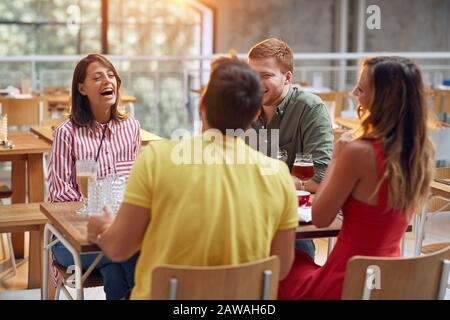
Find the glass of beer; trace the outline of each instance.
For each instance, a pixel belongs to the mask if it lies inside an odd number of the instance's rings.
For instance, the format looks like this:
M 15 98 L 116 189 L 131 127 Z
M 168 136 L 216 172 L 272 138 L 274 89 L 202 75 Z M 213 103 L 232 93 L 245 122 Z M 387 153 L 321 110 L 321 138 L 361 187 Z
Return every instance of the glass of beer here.
M 76 212 L 83 214 L 88 214 L 87 201 L 89 196 L 88 192 L 89 188 L 89 184 L 95 183 L 97 179 L 97 172 L 98 166 L 96 161 L 92 160 L 76 160 L 76 179 L 78 186 L 80 192 L 82 196 L 83 207 Z
M 301 182 L 301 190 L 305 190 L 304 186 L 304 182 L 310 179 L 314 176 L 315 173 L 314 166 L 312 158 L 312 154 L 308 153 L 297 153 L 295 158 L 293 167 L 292 172 L 293 175 L 298 178 Z

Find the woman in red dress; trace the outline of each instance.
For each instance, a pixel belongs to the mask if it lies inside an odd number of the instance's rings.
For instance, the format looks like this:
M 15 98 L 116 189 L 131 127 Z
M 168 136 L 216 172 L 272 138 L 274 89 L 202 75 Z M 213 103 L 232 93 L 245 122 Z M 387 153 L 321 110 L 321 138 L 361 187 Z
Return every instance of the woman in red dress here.
M 419 68 L 410 60 L 399 57 L 376 57 L 364 60 L 357 87 L 353 91 L 360 104 L 358 108 L 361 118 L 361 126 L 351 137 L 345 136 L 336 143 L 332 160 L 316 194 L 312 207 L 313 224 L 319 227 L 326 227 L 333 222 L 340 208 L 343 210 L 343 225 L 334 248 L 324 265 L 319 267 L 306 253 L 297 250 L 295 260 L 289 275 L 279 285 L 279 299 L 340 299 L 347 261 L 355 255 L 393 257 L 399 257 L 401 239 L 411 219 L 414 209 L 421 205 L 427 195 L 432 176 L 434 149 L 428 135 L 427 122 L 427 111 L 424 88 Z

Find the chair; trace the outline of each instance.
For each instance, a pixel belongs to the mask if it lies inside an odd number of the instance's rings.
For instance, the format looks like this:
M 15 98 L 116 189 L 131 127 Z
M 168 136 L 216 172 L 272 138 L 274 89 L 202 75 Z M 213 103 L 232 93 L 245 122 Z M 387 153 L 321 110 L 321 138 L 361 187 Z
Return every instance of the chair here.
M 75 288 L 74 274 L 74 270 L 72 270 L 56 263 L 54 260 L 52 267 L 56 268 L 60 276 L 59 276 L 57 281 L 55 295 L 54 299 L 58 300 L 60 295 L 61 289 L 65 295 L 68 299 L 73 300 L 73 298 L 70 293 L 67 289 L 67 287 Z M 94 270 L 83 279 L 82 282 L 83 288 L 87 288 L 94 287 L 103 286 L 103 279 L 101 274 L 98 270 Z
M 279 260 L 277 256 L 272 256 L 262 260 L 237 265 L 217 266 L 200 267 L 194 266 L 186 266 L 164 265 L 156 267 L 152 273 L 151 299 L 156 299 L 163 300 L 167 299 L 174 300 L 180 299 L 181 300 L 191 299 L 196 300 L 206 299 L 213 300 L 233 300 L 237 299 L 248 300 L 261 300 L 276 299 L 279 279 Z
M 6 233 L 8 250 L 9 252 L 9 259 L 11 262 L 12 271 L 11 276 L 15 276 L 17 272 L 17 267 L 15 259 L 15 254 L 14 252 L 11 234 L 10 232 Z M 0 205 L 4 205 L 1 199 L 11 197 L 12 193 L 12 191 L 7 187 L 3 181 L 0 181 Z M 3 249 L 4 245 L 3 233 L 0 233 L 0 241 L 2 249 Z M 0 280 L 3 281 L 3 276 Z
M 70 88 L 63 86 L 46 86 L 43 91 L 44 95 L 55 96 L 66 96 L 70 95 Z
M 438 243 L 434 243 L 426 245 L 423 246 L 421 251 L 422 251 L 423 254 L 428 254 L 436 252 L 446 248 L 450 246 L 450 242 L 442 242 Z
M 44 108 L 42 99 L 39 97 L 34 97 L 30 98 L 20 98 L 2 99 L 2 105 L 0 109 L 0 113 L 8 114 L 8 126 L 30 126 L 37 125 L 41 122 L 44 117 Z
M 326 105 L 328 101 L 329 102 L 334 102 L 334 113 L 329 115 L 333 118 L 336 116 L 339 117 L 342 111 L 345 110 L 346 105 L 348 97 L 348 92 L 332 91 L 330 92 L 323 92 L 313 93 L 318 96 L 323 100 Z
M 434 111 L 437 113 L 450 113 L 450 90 L 440 90 L 434 89 L 436 90 L 433 90 L 432 94 L 434 98 Z
M 431 254 L 423 256 L 410 258 L 389 258 L 356 256 L 350 259 L 347 265 L 342 295 L 342 299 L 347 300 L 354 300 L 358 299 L 369 300 L 435 300 L 433 299 L 443 300 L 445 296 L 449 276 L 450 258 L 450 247 Z
M 336 143 L 344 133 L 351 131 L 347 129 L 337 128 L 335 128 L 334 130 L 333 128 L 334 143 Z
M 425 230 L 425 226 L 426 222 L 430 215 L 434 215 L 440 213 L 445 210 L 449 210 L 450 206 L 450 198 L 444 198 L 443 196 L 431 194 L 428 198 L 421 211 L 420 216 L 415 214 L 414 221 L 414 226 L 415 242 L 414 253 L 417 257 L 419 255 L 421 250 L 424 238 Z M 436 168 L 435 175 L 435 179 L 450 179 L 450 167 L 444 167 L 440 168 Z

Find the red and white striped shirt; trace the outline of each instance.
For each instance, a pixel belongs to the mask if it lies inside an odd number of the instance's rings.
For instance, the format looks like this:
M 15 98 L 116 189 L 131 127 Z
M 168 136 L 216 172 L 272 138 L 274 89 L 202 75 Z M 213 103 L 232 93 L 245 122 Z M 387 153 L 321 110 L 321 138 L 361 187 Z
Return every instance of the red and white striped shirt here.
M 76 161 L 80 159 L 95 160 L 100 146 L 100 150 L 98 160 L 98 177 L 102 178 L 110 174 L 120 174 L 128 176 L 132 166 L 136 158 L 140 142 L 140 125 L 138 121 L 129 117 L 128 119 L 121 121 L 113 119 L 106 124 L 101 124 L 96 122 L 93 128 L 83 127 L 76 127 L 69 119 L 55 129 L 51 156 L 50 157 L 48 174 L 49 194 L 49 202 L 79 201 L 82 198 L 76 181 Z M 101 145 L 103 132 L 105 132 L 105 136 Z

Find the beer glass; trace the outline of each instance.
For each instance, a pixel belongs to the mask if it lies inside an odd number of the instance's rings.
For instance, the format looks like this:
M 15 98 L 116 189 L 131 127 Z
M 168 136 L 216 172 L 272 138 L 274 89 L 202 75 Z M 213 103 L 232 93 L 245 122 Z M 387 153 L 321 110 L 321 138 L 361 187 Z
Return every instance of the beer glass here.
M 295 176 L 301 181 L 301 190 L 305 190 L 304 186 L 304 182 L 310 179 L 314 176 L 315 171 L 314 170 L 314 166 L 312 158 L 312 154 L 308 153 L 297 153 L 294 162 L 292 173 Z
M 97 179 L 97 174 L 98 166 L 96 161 L 92 160 L 76 160 L 76 179 L 78 187 L 82 197 L 83 207 L 76 211 L 81 214 L 88 214 L 87 201 L 89 196 L 88 193 L 89 187 L 88 189 L 89 184 L 95 183 Z

